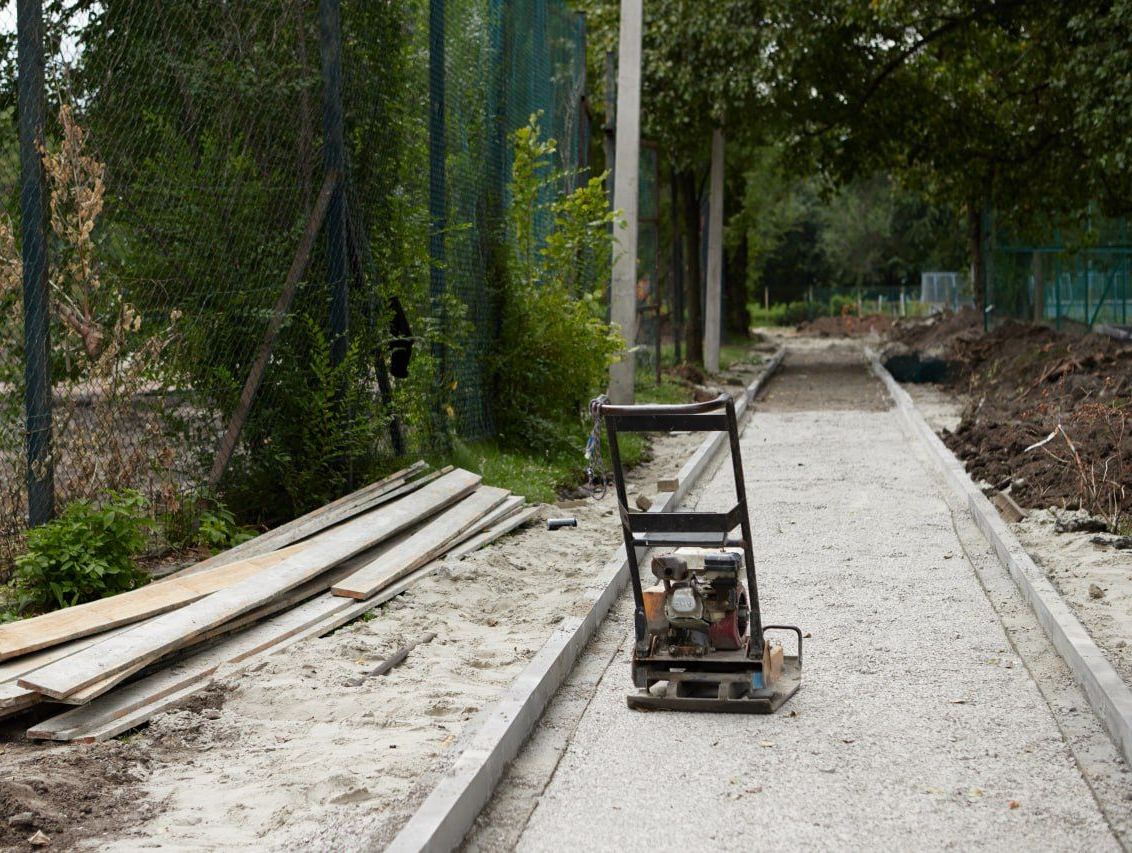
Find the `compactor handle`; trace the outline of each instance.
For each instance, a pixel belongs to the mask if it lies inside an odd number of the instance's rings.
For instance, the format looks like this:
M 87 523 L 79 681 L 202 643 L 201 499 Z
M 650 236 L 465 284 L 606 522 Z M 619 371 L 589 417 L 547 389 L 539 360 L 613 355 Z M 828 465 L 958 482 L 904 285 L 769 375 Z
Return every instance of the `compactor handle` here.
M 666 405 L 658 404 L 630 405 L 615 405 L 598 398 L 591 403 L 592 408 L 601 416 L 650 415 L 679 415 L 702 414 L 724 409 L 732 399 L 727 393 L 721 392 L 718 397 L 708 401 L 695 403 Z

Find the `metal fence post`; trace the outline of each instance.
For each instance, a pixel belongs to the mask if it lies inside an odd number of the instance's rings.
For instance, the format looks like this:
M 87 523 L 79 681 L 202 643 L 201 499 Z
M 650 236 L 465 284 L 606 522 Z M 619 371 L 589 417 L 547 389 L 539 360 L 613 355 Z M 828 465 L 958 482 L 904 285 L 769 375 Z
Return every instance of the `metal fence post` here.
M 54 474 L 52 454 L 52 428 L 46 224 L 45 195 L 45 177 L 41 152 L 44 136 L 45 115 L 43 17 L 42 0 L 17 0 L 18 73 L 18 123 L 21 170 L 21 191 L 20 196 L 24 315 L 26 436 L 28 508 L 28 524 L 34 526 L 50 520 L 54 513 Z
M 670 194 L 672 237 L 672 297 L 671 312 L 674 360 L 674 365 L 679 365 L 682 361 L 681 347 L 683 331 L 683 293 L 684 283 L 683 276 L 682 237 L 679 225 L 679 210 L 674 167 L 669 182 Z
M 445 0 L 429 0 L 429 204 L 430 226 L 429 248 L 430 260 L 430 298 L 433 311 L 443 329 L 443 299 L 446 289 L 445 263 L 446 259 L 445 239 L 447 227 L 446 140 Z M 443 377 L 444 353 L 443 343 L 438 341 L 433 344 L 433 354 L 440 368 L 439 382 Z
M 327 212 L 326 222 L 328 246 L 328 285 L 330 293 L 329 323 L 330 327 L 331 363 L 337 365 L 344 361 L 348 348 L 349 284 L 348 278 L 345 185 L 345 153 L 342 100 L 341 35 L 340 0 L 319 0 L 320 46 L 323 86 L 324 165 L 327 173 L 335 172 L 338 178 Z

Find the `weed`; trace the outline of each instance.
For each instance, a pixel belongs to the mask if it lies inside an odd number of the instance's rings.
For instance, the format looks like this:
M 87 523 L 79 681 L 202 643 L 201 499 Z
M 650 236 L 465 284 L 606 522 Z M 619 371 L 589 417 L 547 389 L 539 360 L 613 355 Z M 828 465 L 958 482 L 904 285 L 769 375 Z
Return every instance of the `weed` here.
M 206 546 L 214 553 L 236 546 L 255 537 L 255 533 L 238 525 L 232 512 L 222 504 L 218 504 L 213 507 L 202 511 L 199 518 L 199 526 L 196 537 L 198 544 Z

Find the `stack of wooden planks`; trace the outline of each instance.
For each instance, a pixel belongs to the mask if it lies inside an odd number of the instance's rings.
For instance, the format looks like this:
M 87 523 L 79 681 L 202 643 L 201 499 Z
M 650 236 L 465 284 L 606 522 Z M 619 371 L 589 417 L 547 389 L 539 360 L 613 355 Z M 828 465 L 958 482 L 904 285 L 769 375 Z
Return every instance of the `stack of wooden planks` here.
M 479 475 L 450 467 L 428 473 L 421 461 L 380 481 L 232 549 L 137 590 L 0 626 L 0 717 L 16 713 L 43 702 L 75 706 L 28 729 L 29 738 L 89 742 L 107 739 L 142 723 L 208 685 L 218 674 L 231 675 L 264 655 L 275 653 L 297 642 L 328 633 L 396 595 L 432 570 L 438 557 L 460 557 L 517 527 L 538 511 L 505 490 L 482 485 Z

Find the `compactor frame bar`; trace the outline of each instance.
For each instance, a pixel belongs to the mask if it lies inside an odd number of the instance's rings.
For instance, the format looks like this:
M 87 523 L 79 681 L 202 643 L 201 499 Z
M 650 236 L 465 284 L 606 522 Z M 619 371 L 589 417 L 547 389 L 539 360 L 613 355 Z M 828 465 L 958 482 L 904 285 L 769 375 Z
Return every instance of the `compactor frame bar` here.
M 763 630 L 754 562 L 753 543 L 741 458 L 737 417 L 734 402 L 730 395 L 723 393 L 708 402 L 678 405 L 623 406 L 602 403 L 598 410 L 605 423 L 634 600 L 634 620 L 636 644 L 639 653 L 646 653 L 646 623 L 638 548 L 663 544 L 667 535 L 671 544 L 701 544 L 706 547 L 739 546 L 743 548 L 750 609 L 751 640 L 747 656 L 760 661 L 763 653 Z M 618 441 L 618 432 L 671 431 L 676 430 L 713 431 L 727 432 L 736 493 L 736 504 L 725 513 L 687 512 L 641 512 L 630 509 Z M 738 525 L 742 538 L 737 541 L 729 534 Z

